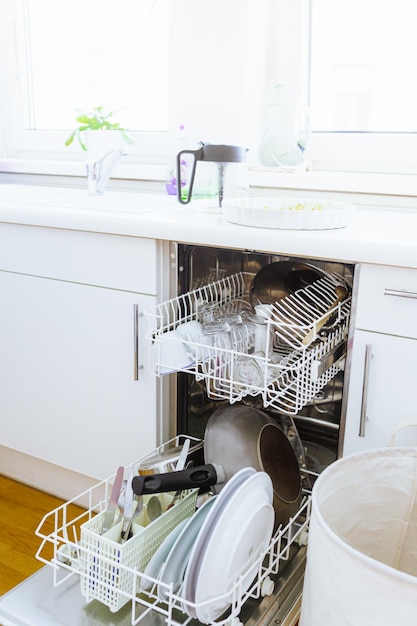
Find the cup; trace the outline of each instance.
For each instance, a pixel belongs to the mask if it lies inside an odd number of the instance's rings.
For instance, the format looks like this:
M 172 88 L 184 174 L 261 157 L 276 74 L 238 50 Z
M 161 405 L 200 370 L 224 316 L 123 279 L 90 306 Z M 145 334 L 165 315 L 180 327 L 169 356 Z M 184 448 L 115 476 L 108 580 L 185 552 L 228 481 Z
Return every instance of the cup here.
M 152 344 L 151 348 L 154 353 L 154 358 L 159 369 L 159 374 L 167 374 L 186 369 L 194 365 L 196 357 L 195 350 L 191 349 L 182 336 L 180 332 L 176 329 L 165 333 L 160 336 L 156 342 Z

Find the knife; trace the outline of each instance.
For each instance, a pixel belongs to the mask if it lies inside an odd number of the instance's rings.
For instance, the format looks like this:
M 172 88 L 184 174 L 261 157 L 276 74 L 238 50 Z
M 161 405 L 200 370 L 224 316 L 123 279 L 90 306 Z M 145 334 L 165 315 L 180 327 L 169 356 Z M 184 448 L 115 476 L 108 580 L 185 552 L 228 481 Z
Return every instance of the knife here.
M 130 522 L 133 514 L 133 510 L 134 494 L 132 486 L 132 481 L 134 473 L 133 468 L 129 475 L 126 486 L 125 492 L 124 503 L 123 520 L 121 534 L 121 540 L 124 541 L 128 540 L 128 535 L 130 526 L 129 522 Z
M 180 471 L 184 469 L 190 446 L 190 439 L 187 438 L 184 443 L 178 460 L 176 466 L 175 471 Z
M 124 472 L 124 467 L 120 466 L 117 471 L 116 476 L 106 510 L 104 515 L 103 520 L 102 528 L 100 534 L 103 534 L 109 530 L 113 524 L 114 520 L 115 511 L 117 507 L 117 503 L 122 485 L 123 478 Z
M 143 499 L 142 495 L 133 492 L 133 480 L 134 472 L 132 471 L 127 482 L 126 491 L 126 495 L 123 520 L 120 543 L 124 543 L 132 537 L 132 524 L 135 518 L 140 515 L 143 509 Z
M 187 457 L 190 446 L 190 439 L 186 439 L 183 446 L 181 453 L 176 466 L 176 471 L 182 471 L 185 467 Z M 178 489 L 175 493 L 170 503 L 167 508 L 167 510 L 171 509 L 176 503 L 179 499 L 183 491 L 182 489 Z M 193 467 L 193 462 L 191 459 L 187 464 L 187 468 Z

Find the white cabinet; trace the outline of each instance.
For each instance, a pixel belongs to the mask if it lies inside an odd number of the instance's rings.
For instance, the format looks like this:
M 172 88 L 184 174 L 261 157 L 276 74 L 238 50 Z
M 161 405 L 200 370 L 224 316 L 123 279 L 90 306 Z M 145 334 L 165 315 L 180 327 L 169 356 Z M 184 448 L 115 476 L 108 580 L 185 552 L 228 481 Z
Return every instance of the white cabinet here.
M 0 444 L 7 447 L 96 479 L 102 479 L 114 472 L 118 465 L 123 465 L 151 451 L 158 444 L 157 401 L 157 380 L 148 373 L 144 321 L 139 312 L 155 305 L 157 296 L 139 292 L 141 273 L 147 290 L 156 292 L 156 279 L 158 264 L 156 243 L 119 237 L 114 238 L 86 233 L 72 233 L 22 227 L 16 230 L 0 228 L 0 234 L 5 244 L 0 260 L 0 385 L 0 413 L 2 417 Z M 26 273 L 31 268 L 19 266 L 24 261 L 5 254 L 7 236 L 20 234 L 8 248 L 21 251 L 22 240 L 27 246 L 25 258 L 34 272 Z M 79 261 L 79 253 L 92 261 L 84 270 Z
M 413 419 L 417 422 L 417 405 L 416 401 L 417 381 L 417 340 L 357 330 L 354 334 L 352 350 L 352 376 L 349 392 L 343 455 L 370 448 L 386 446 L 399 421 Z
M 417 386 L 417 270 L 390 268 L 368 265 L 360 268 L 355 328 L 351 342 L 351 373 L 349 383 L 343 449 L 343 455 L 370 448 L 386 446 L 392 434 L 400 423 L 414 420 L 417 424 L 417 408 L 415 397 Z M 409 441 L 413 446 L 415 441 Z

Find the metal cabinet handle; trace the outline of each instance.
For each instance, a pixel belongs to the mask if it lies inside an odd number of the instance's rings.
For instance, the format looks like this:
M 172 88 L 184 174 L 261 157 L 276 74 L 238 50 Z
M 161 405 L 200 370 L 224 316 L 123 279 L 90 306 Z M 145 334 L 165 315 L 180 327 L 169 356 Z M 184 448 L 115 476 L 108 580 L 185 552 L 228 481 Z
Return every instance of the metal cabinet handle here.
M 417 299 L 417 293 L 404 290 L 397 290 L 393 289 L 385 288 L 384 293 L 384 295 L 397 297 L 401 297 L 413 299 Z
M 134 356 L 133 371 L 134 369 L 133 377 L 135 381 L 139 381 L 139 370 L 143 369 L 143 365 L 139 365 L 139 319 L 143 314 L 139 312 L 139 305 L 134 303 L 133 308 L 133 352 Z
M 370 367 L 370 363 L 372 356 L 372 344 L 367 344 L 365 350 L 364 372 L 363 379 L 362 397 L 361 406 L 360 418 L 359 433 L 358 432 L 359 437 L 365 437 L 365 430 L 367 415 L 368 388 L 369 383 Z

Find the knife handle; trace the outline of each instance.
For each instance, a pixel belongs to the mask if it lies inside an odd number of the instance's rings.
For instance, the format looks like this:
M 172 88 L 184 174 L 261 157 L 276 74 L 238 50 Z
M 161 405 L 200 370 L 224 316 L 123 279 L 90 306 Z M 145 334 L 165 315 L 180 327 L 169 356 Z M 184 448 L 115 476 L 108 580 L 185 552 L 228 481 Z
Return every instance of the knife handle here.
M 139 476 L 134 477 L 132 483 L 134 494 L 141 495 L 158 493 L 197 488 L 202 492 L 213 485 L 224 482 L 224 472 L 222 467 L 218 465 L 209 464 L 167 473 Z

